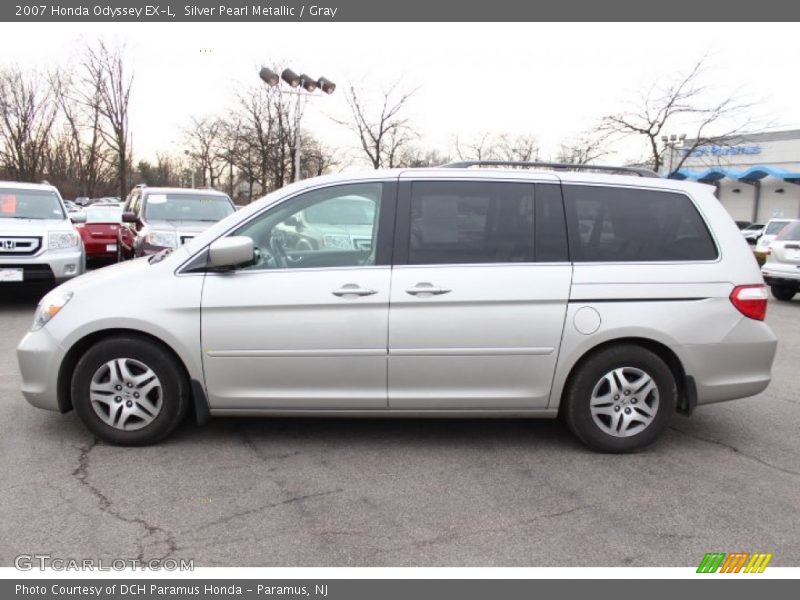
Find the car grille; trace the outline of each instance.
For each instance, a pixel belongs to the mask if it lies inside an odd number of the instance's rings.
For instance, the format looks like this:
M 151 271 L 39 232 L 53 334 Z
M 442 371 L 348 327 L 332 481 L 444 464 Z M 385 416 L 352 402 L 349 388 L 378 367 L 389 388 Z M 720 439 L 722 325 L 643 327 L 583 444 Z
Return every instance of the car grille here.
M 27 256 L 35 254 L 41 248 L 42 238 L 40 237 L 1 236 L 0 237 L 0 256 Z

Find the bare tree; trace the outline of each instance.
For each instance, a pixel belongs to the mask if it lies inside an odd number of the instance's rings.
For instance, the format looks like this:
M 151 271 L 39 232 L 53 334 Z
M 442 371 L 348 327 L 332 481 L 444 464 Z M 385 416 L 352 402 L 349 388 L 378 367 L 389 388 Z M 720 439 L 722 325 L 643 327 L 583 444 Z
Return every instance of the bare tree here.
M 100 189 L 108 191 L 108 181 L 114 174 L 110 173 L 113 162 L 109 146 L 105 143 L 101 130 L 102 115 L 99 82 L 88 78 L 83 80 L 68 72 L 59 72 L 51 77 L 51 81 L 62 122 L 63 121 L 58 152 L 51 153 L 51 167 L 48 171 L 51 178 L 56 177 L 55 169 L 57 164 L 61 163 L 64 170 L 61 176 L 69 179 L 58 183 L 66 188 L 72 188 L 72 195 L 82 195 L 94 197 L 100 194 Z
M 705 59 L 701 59 L 684 75 L 665 84 L 656 83 L 638 92 L 635 100 L 627 110 L 604 116 L 597 127 L 598 132 L 618 137 L 637 137 L 643 141 L 646 157 L 643 162 L 657 172 L 664 167 L 667 149 L 660 143 L 661 137 L 674 127 L 691 128 L 690 143 L 669 167 L 673 173 L 679 169 L 694 149 L 702 145 L 722 143 L 728 138 L 748 130 L 753 125 L 747 113 L 753 105 L 739 102 L 732 96 L 714 99 L 712 91 L 702 83 Z
M 223 121 L 217 118 L 209 117 L 192 117 L 190 126 L 184 132 L 189 154 L 192 158 L 194 165 L 202 171 L 203 186 L 215 187 L 223 169 L 226 165 L 226 138 L 225 133 L 226 127 Z
M 609 154 L 606 148 L 606 137 L 590 133 L 586 133 L 573 140 L 562 143 L 556 158 L 556 162 L 584 165 L 593 163 Z
M 133 80 L 133 75 L 126 66 L 122 48 L 109 46 L 102 40 L 93 45 L 87 46 L 81 64 L 85 77 L 92 88 L 97 89 L 99 111 L 102 118 L 99 130 L 104 141 L 114 153 L 117 173 L 117 187 L 120 197 L 124 198 L 128 191 L 128 172 L 130 161 L 128 115 L 130 97 Z
M 490 132 L 481 132 L 465 142 L 459 135 L 455 135 L 453 139 L 453 144 L 456 156 L 461 160 L 494 160 L 499 159 L 494 137 Z
M 503 133 L 497 136 L 496 145 L 499 156 L 501 160 L 526 162 L 538 160 L 539 151 L 538 140 L 534 135 L 526 134 L 520 134 L 514 135 L 507 133 Z
M 336 121 L 348 127 L 358 138 L 360 147 L 372 165 L 376 169 L 387 167 L 391 168 L 397 166 L 404 150 L 409 146 L 416 136 L 408 118 L 404 115 L 406 107 L 416 90 L 399 90 L 400 81 L 398 81 L 383 91 L 379 110 L 371 110 L 361 92 L 351 83 L 347 95 L 347 100 L 351 114 L 350 121 Z
M 53 98 L 53 89 L 45 78 L 34 72 L 24 73 L 16 67 L 0 70 L 0 162 L 8 177 L 22 181 L 36 181 L 42 177 L 48 153 L 51 132 L 56 118 L 57 108 Z

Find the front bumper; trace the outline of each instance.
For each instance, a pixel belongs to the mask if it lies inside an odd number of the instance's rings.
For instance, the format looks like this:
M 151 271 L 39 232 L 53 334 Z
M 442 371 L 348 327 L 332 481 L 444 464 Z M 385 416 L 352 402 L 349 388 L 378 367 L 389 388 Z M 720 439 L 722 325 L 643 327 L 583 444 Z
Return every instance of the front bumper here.
M 0 258 L 0 269 L 6 268 L 23 269 L 23 279 L 21 283 L 62 282 L 82 274 L 85 269 L 85 260 L 83 248 L 79 247 L 75 249 L 61 250 L 48 250 L 36 256 L 29 257 L 25 256 L 7 257 Z
M 29 332 L 24 336 L 17 348 L 17 357 L 22 379 L 22 394 L 30 404 L 39 408 L 56 411 L 63 412 L 58 401 L 58 375 L 62 361 L 66 353 L 49 332 L 46 326 L 41 329 Z

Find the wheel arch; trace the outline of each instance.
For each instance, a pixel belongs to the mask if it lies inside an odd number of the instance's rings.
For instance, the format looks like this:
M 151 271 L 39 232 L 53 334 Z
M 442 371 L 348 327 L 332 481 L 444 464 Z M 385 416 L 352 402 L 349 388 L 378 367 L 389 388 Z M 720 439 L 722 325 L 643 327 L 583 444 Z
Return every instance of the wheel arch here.
M 677 411 L 690 414 L 696 404 L 696 391 L 693 378 L 687 375 L 684 367 L 679 357 L 670 347 L 663 343 L 649 338 L 630 336 L 626 336 L 603 341 L 586 350 L 572 365 L 559 393 L 559 414 L 563 409 L 564 404 L 563 397 L 567 392 L 576 374 L 585 362 L 597 353 L 610 347 L 622 345 L 636 345 L 651 351 L 664 361 L 674 376 L 678 391 L 678 400 Z
M 64 413 L 72 410 L 71 383 L 74 370 L 79 360 L 90 347 L 102 340 L 117 336 L 127 336 L 145 339 L 156 344 L 173 357 L 179 366 L 192 396 L 191 406 L 196 419 L 200 421 L 207 417 L 207 402 L 202 384 L 191 378 L 190 372 L 181 356 L 166 342 L 153 334 L 130 328 L 108 328 L 91 332 L 78 340 L 69 348 L 60 365 L 57 380 L 57 399 L 60 412 Z M 206 406 L 205 413 L 202 406 Z

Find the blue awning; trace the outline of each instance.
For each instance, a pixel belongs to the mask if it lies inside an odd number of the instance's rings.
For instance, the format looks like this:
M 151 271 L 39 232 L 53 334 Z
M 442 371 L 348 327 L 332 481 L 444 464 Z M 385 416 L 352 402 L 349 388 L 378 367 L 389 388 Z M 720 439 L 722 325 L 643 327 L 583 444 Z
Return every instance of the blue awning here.
M 695 171 L 687 169 L 680 169 L 670 177 L 682 180 L 691 180 L 703 182 L 716 182 L 726 178 L 752 183 L 770 177 L 783 180 L 791 183 L 800 184 L 800 172 L 795 172 L 780 168 L 768 166 L 754 166 L 744 170 L 740 170 L 723 167 L 714 167 L 699 171 Z

